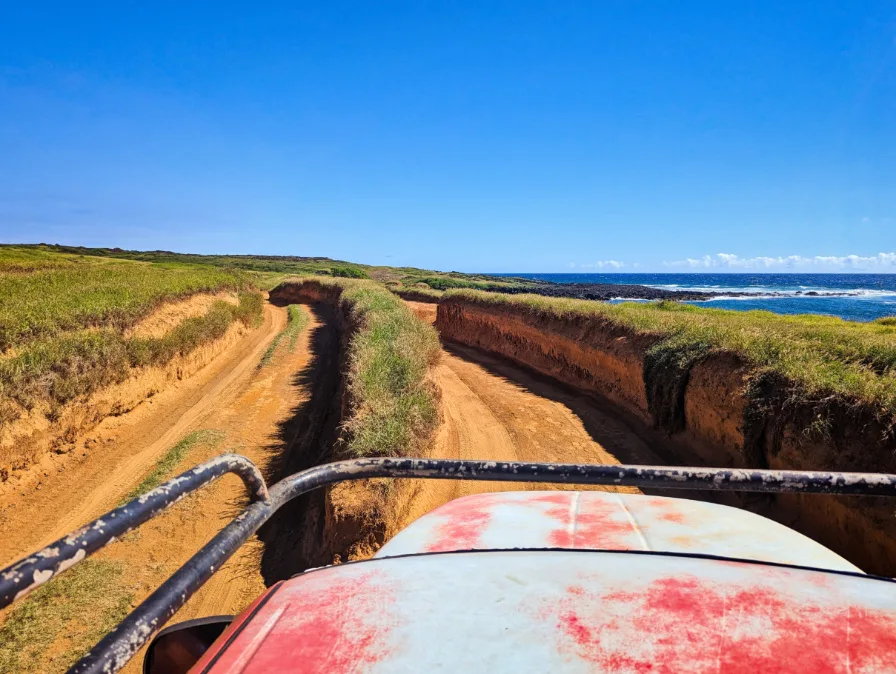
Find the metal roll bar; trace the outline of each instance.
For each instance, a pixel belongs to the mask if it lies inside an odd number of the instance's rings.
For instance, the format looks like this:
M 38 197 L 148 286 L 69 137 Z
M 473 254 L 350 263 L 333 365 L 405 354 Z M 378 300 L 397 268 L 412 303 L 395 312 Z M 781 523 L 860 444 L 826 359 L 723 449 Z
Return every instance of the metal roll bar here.
M 70 674 L 117 673 L 222 565 L 284 504 L 309 491 L 345 480 L 391 477 L 433 479 L 452 479 L 627 486 L 663 489 L 896 496 L 896 474 L 816 472 L 670 467 L 445 460 L 406 458 L 377 458 L 350 460 L 321 465 L 287 477 L 268 490 L 255 464 L 240 455 L 225 454 L 184 473 L 145 495 L 114 510 L 38 552 L 0 571 L 0 608 L 15 601 L 140 524 L 156 516 L 178 500 L 230 471 L 240 475 L 249 490 L 252 502 L 69 670 Z

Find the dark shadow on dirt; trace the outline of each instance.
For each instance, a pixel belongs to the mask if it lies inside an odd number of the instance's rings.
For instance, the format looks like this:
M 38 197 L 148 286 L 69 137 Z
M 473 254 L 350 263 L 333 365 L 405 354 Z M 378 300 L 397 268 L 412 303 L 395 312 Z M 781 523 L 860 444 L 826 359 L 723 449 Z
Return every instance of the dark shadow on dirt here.
M 279 426 L 276 441 L 266 447 L 269 459 L 263 469 L 270 485 L 289 475 L 329 460 L 332 445 L 336 438 L 340 417 L 341 384 L 340 369 L 340 331 L 331 307 L 323 304 L 308 306 L 321 321 L 310 336 L 309 347 L 311 357 L 307 366 L 295 375 L 294 385 L 310 394 Z M 260 530 L 258 535 L 264 546 L 261 562 L 262 575 L 268 585 L 290 577 L 309 567 L 329 563 L 323 554 L 324 518 L 324 490 L 319 490 L 302 496 L 287 504 Z
M 562 404 L 578 416 L 589 436 L 624 464 L 641 465 L 679 465 L 702 466 L 706 464 L 695 455 L 687 453 L 679 446 L 672 446 L 665 430 L 653 428 L 624 409 L 595 393 L 587 392 L 549 377 L 500 355 L 478 350 L 459 343 L 443 340 L 443 348 L 457 357 L 480 366 L 491 374 L 507 380 L 533 394 Z M 759 512 L 764 510 L 768 500 L 766 496 L 755 497 L 744 494 L 723 494 L 707 491 L 642 489 L 647 494 L 714 502 L 743 507 Z

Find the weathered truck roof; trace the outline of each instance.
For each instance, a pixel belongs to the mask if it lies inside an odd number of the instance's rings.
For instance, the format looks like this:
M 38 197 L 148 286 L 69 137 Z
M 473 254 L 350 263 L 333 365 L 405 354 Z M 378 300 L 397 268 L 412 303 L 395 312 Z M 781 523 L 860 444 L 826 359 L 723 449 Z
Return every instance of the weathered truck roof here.
M 492 551 L 382 558 L 312 571 L 273 587 L 259 602 L 236 621 L 192 671 L 212 673 L 311 672 L 419 672 L 440 671 L 736 673 L 787 672 L 814 674 L 893 672 L 896 649 L 896 583 L 862 575 L 705 558 L 637 552 L 544 551 Z
M 419 519 L 382 548 L 375 559 L 311 571 L 275 586 L 233 624 L 192 671 L 212 673 L 466 671 L 664 673 L 728 672 L 872 673 L 896 671 L 896 582 L 867 576 L 822 546 L 772 521 L 735 509 L 693 501 L 624 494 L 552 491 L 485 494 L 458 499 Z
M 548 548 L 653 551 L 702 554 L 856 572 L 858 568 L 817 542 L 767 518 L 736 508 L 686 499 L 591 491 L 559 491 L 486 492 L 457 499 L 423 516 L 404 529 L 380 549 L 376 557 L 475 549 Z

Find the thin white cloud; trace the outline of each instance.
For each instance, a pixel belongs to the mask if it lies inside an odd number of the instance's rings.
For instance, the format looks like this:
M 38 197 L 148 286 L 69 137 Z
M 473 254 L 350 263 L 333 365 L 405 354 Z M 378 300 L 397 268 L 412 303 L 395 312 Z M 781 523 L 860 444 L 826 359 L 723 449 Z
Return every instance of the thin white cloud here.
M 896 251 L 869 256 L 850 255 L 838 256 L 804 256 L 800 255 L 780 256 L 761 256 L 746 258 L 730 253 L 718 253 L 713 256 L 707 255 L 697 258 L 663 262 L 664 266 L 674 268 L 705 269 L 735 269 L 753 270 L 784 269 L 790 270 L 798 268 L 879 271 L 896 272 Z
M 591 263 L 585 263 L 578 265 L 580 268 L 587 269 L 591 268 L 604 269 L 620 269 L 626 267 L 626 263 L 621 261 L 613 260 L 602 260 Z

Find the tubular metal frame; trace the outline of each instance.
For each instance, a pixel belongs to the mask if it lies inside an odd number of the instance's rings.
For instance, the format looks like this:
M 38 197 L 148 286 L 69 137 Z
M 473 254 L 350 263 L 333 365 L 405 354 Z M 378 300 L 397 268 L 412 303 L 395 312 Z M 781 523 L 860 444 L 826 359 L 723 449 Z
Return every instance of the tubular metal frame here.
M 723 469 L 647 466 L 536 463 L 390 458 L 359 459 L 325 464 L 288 476 L 268 489 L 258 468 L 246 457 L 226 453 L 173 478 L 156 489 L 108 513 L 37 552 L 0 571 L 0 608 L 7 606 L 141 524 L 153 518 L 190 493 L 231 472 L 239 475 L 249 491 L 250 504 L 68 671 L 72 673 L 117 673 L 222 565 L 244 543 L 283 505 L 306 492 L 345 480 L 376 478 L 461 479 L 476 480 L 629 486 L 666 489 L 837 494 L 873 496 L 896 496 L 896 475 L 887 474 Z

